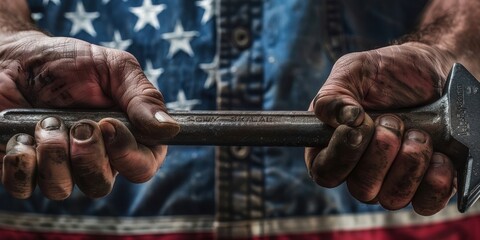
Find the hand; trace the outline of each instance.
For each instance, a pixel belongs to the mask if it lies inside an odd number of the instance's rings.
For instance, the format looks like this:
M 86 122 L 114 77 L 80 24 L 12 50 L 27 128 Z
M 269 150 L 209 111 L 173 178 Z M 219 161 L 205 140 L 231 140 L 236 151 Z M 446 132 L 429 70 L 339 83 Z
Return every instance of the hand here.
M 139 64 L 133 56 L 125 52 L 92 45 L 82 41 L 70 38 L 53 38 L 38 32 L 31 31 L 18 33 L 0 40 L 0 110 L 11 108 L 95 108 L 120 110 L 125 111 L 133 125 L 142 133 L 152 136 L 172 137 L 179 131 L 178 124 L 166 114 L 162 96 L 145 77 Z M 87 196 L 95 198 L 107 195 L 112 189 L 117 172 L 133 182 L 144 182 L 153 177 L 165 158 L 167 147 L 146 142 L 138 143 L 130 132 L 121 122 L 114 119 L 104 119 L 97 123 L 89 120 L 78 121 L 69 131 L 61 120 L 55 117 L 48 117 L 37 124 L 35 136 L 20 134 L 13 137 L 7 144 L 5 158 L 1 152 L 2 162 L 1 178 L 5 188 L 16 198 L 29 198 L 37 183 L 46 197 L 56 200 L 65 199 L 70 195 L 75 183 Z
M 305 154 L 306 164 L 310 174 L 317 184 L 326 187 L 334 187 L 345 181 L 352 196 L 365 203 L 380 203 L 385 209 L 394 210 L 402 208 L 411 203 L 416 212 L 423 215 L 431 215 L 443 209 L 455 190 L 455 171 L 452 163 L 446 155 L 433 151 L 432 140 L 428 134 L 420 129 L 406 129 L 401 119 L 393 114 L 384 114 L 373 121 L 364 110 L 388 110 L 426 105 L 440 97 L 446 77 L 453 63 L 452 57 L 447 53 L 437 48 L 419 43 L 410 42 L 402 45 L 391 46 L 366 52 L 349 54 L 339 59 L 333 67 L 331 74 L 311 105 L 310 110 L 315 112 L 319 119 L 336 128 L 330 143 L 324 148 L 307 148 Z

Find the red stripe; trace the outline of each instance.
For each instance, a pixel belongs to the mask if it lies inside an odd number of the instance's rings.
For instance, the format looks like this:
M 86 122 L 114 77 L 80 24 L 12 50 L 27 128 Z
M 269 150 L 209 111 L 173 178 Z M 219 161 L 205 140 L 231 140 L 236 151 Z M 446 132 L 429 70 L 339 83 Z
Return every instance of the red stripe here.
M 213 239 L 213 233 L 181 233 L 169 234 L 147 235 L 124 235 L 120 236 L 106 235 L 76 234 L 62 233 L 43 233 L 35 232 L 37 233 L 30 232 L 10 230 L 6 230 L 0 229 L 0 239 L 11 240 L 36 240 L 40 239 L 49 240 L 104 240 L 193 240 L 191 239 L 208 240 Z
M 312 234 L 290 235 L 286 235 L 271 237 L 257 237 L 252 239 L 257 240 L 284 240 L 291 239 L 314 240 L 388 240 L 417 240 L 461 240 L 480 239 L 480 215 L 477 215 L 460 219 L 461 220 L 448 221 L 432 224 L 390 228 L 381 228 L 357 231 L 345 231 L 327 232 Z
M 480 239 L 480 215 L 476 215 L 458 220 L 424 225 L 389 228 L 381 228 L 357 231 L 342 231 L 302 234 L 290 234 L 248 238 L 255 240 L 285 240 L 289 239 L 318 240 L 363 240 L 361 239 L 369 240 L 373 239 L 378 240 L 430 239 L 435 240 L 449 240 Z M 42 233 L 0 229 L 0 239 L 14 239 L 29 240 L 44 239 L 67 240 L 92 240 L 96 239 L 115 240 L 171 240 L 214 239 L 213 233 L 176 233 L 170 234 L 118 236 L 114 235 L 93 235 L 79 234 L 57 233 Z

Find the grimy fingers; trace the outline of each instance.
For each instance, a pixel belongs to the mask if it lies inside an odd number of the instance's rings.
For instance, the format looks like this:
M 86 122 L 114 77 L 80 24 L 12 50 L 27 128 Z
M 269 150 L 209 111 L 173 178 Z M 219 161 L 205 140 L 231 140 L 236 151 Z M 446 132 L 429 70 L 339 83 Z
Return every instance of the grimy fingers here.
M 328 187 L 333 187 L 337 186 L 345 180 L 357 163 L 367 147 L 370 141 L 374 131 L 374 124 L 371 118 L 366 114 L 364 120 L 360 126 L 355 128 L 344 125 L 340 125 L 335 131 L 327 147 L 321 151 L 313 160 L 308 160 L 310 174 L 314 181 L 321 186 Z
M 405 134 L 401 148 L 388 173 L 378 196 L 380 204 L 387 209 L 392 210 L 396 210 L 405 207 L 412 199 L 429 165 L 430 160 L 432 156 L 433 150 L 432 142 L 430 136 L 425 132 L 420 130 L 410 129 Z
M 123 123 L 115 119 L 108 118 L 100 121 L 99 124 L 104 137 L 105 147 L 109 157 L 112 167 L 129 180 L 138 183 L 144 182 L 153 177 L 163 162 L 167 151 L 167 146 L 153 146 L 149 148 L 142 144 L 138 144 L 131 132 L 126 127 Z
M 62 120 L 55 117 L 48 117 L 37 123 L 35 131 L 35 140 L 37 144 L 36 151 L 38 166 L 38 184 L 41 190 L 47 198 L 54 200 L 62 200 L 68 197 L 71 193 L 73 189 L 73 183 L 70 170 L 69 155 L 68 132 Z
M 108 157 L 105 151 L 102 134 L 99 127 L 96 122 L 89 120 L 81 120 L 73 125 L 70 131 L 70 143 L 71 163 L 73 175 L 75 182 L 81 191 L 91 198 L 97 198 L 102 197 L 111 192 L 114 182 L 115 174 L 110 165 Z
M 354 169 L 347 179 L 348 188 L 351 194 L 357 199 L 363 202 L 374 202 L 380 190 L 385 177 L 399 150 L 402 142 L 402 138 L 404 130 L 404 125 L 402 120 L 396 116 L 391 114 L 387 114 L 377 117 L 375 121 L 376 126 L 374 135 L 367 149 Z
M 2 183 L 7 191 L 14 197 L 20 199 L 25 199 L 31 196 L 36 184 L 36 167 L 37 163 L 33 137 L 25 134 L 17 134 L 10 139 L 6 148 L 6 154 L 3 160 L 3 166 Z
M 432 215 L 444 208 L 455 191 L 455 172 L 453 164 L 446 155 L 439 153 L 434 153 L 427 171 L 412 201 L 412 205 L 415 211 L 420 214 L 425 216 Z

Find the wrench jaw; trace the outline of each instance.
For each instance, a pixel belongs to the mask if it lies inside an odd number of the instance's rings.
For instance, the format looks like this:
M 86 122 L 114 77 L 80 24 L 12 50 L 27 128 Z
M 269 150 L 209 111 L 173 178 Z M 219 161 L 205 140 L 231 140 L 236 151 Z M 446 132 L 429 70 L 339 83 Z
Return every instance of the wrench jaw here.
M 458 210 L 463 213 L 467 211 L 480 197 L 480 178 L 478 170 L 478 161 L 474 160 L 479 158 L 478 152 L 475 157 L 470 154 L 467 160 L 465 168 L 463 169 L 463 173 L 458 179 L 458 183 L 459 187 L 458 192 Z
M 452 69 L 448 78 L 446 91 L 448 98 L 448 106 L 447 123 L 451 136 L 456 140 L 468 148 L 468 157 L 462 156 L 451 156 L 457 166 L 458 192 L 458 210 L 463 213 L 478 200 L 480 196 L 480 123 L 480 84 L 474 76 L 468 72 L 468 70 L 460 64 L 455 64 Z

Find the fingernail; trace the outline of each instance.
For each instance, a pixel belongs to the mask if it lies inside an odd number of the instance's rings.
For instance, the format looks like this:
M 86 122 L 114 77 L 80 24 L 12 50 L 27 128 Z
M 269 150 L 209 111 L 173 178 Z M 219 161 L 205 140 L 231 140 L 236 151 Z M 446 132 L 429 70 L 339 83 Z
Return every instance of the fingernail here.
M 361 111 L 359 107 L 350 105 L 342 108 L 338 117 L 338 122 L 341 124 L 346 124 L 348 125 L 353 123 L 358 117 Z
M 17 134 L 16 141 L 19 143 L 21 143 L 25 145 L 33 145 L 33 141 L 34 142 L 32 137 L 28 135 L 23 134 L 19 134 L 18 136 Z
M 93 127 L 91 125 L 84 123 L 80 123 L 76 125 L 75 125 L 73 129 L 72 130 L 72 134 L 75 139 L 80 140 L 85 140 L 89 139 L 92 135 L 93 131 Z
M 115 139 L 116 134 L 116 130 L 114 126 L 110 123 L 109 122 L 105 122 L 100 125 L 104 137 L 104 141 L 107 143 L 112 143 Z
M 444 155 L 443 154 L 435 153 L 434 153 L 432 157 L 431 164 L 433 167 L 437 167 L 442 166 L 445 164 L 446 160 Z
M 59 120 L 57 118 L 53 117 L 48 117 L 44 119 L 43 119 L 41 123 L 41 127 L 46 130 L 55 130 L 59 129 L 61 124 Z
M 414 131 L 409 131 L 407 136 L 409 140 L 412 140 L 418 143 L 425 143 L 427 139 L 424 133 L 421 133 L 423 132 L 412 130 Z
M 401 126 L 401 124 L 400 119 L 395 116 L 391 115 L 384 115 L 380 117 L 379 122 L 380 125 L 393 130 L 399 130 Z
M 177 122 L 166 113 L 162 111 L 158 111 L 157 113 L 156 111 L 155 117 L 159 122 L 164 123 L 175 123 Z
M 349 144 L 353 146 L 357 146 L 361 143 L 363 139 L 363 135 L 362 134 L 359 130 L 355 129 L 351 129 L 347 136 L 347 140 Z

